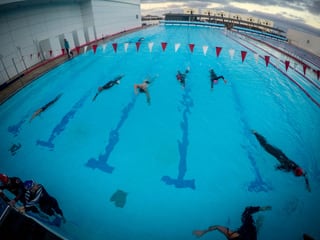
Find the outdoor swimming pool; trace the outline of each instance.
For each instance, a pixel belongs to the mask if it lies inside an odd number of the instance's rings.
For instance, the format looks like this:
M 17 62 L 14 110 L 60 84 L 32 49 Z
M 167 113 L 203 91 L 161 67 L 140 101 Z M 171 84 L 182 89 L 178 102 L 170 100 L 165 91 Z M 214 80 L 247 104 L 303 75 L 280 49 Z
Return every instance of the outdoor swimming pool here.
M 316 238 L 320 238 L 319 222 L 320 178 L 320 107 L 289 79 L 289 77 L 301 84 L 316 102 L 320 101 L 319 90 L 302 76 L 289 69 L 286 75 L 270 64 L 267 68 L 264 61 L 256 61 L 251 52 L 234 35 L 226 36 L 224 30 L 186 26 L 157 26 L 127 35 L 98 48 L 95 54 L 91 50 L 52 70 L 25 88 L 0 106 L 1 162 L 1 171 L 11 176 L 19 176 L 22 180 L 32 179 L 44 185 L 49 194 L 57 198 L 67 220 L 60 228 L 51 228 L 70 239 L 150 240 L 177 239 L 196 239 L 191 233 L 195 229 L 204 229 L 216 223 L 236 230 L 241 224 L 241 214 L 246 206 L 272 205 L 272 211 L 257 213 L 254 218 L 259 219 L 259 239 L 302 239 L 302 233 L 307 233 Z M 312 192 L 306 190 L 303 178 L 297 178 L 291 173 L 276 171 L 277 160 L 263 150 L 252 133 L 252 129 L 258 130 L 270 142 L 307 171 Z M 134 83 L 141 83 L 147 76 L 156 77 L 149 87 L 151 105 L 147 104 L 145 94 L 135 95 L 133 89 Z M 120 84 L 104 91 L 93 101 L 97 88 L 121 74 L 125 74 Z M 209 68 L 228 79 L 227 85 L 221 81 L 210 91 Z M 39 116 L 28 122 L 35 110 L 49 102 L 60 94 L 60 99 Z M 184 71 L 189 66 L 190 70 L 187 76 L 185 89 L 176 81 L 177 70 Z M 219 232 L 206 234 L 202 239 L 226 239 Z M 13 144 L 21 144 L 21 148 L 12 153 L 10 149 Z M 240 53 L 247 50 L 247 55 L 243 63 Z M 221 47 L 220 56 L 216 56 L 216 46 Z M 119 206 L 111 199 L 115 193 Z M 230 49 L 234 49 L 234 56 L 230 57 Z M 117 43 L 117 51 L 113 48 L 112 43 Z M 209 46 L 205 55 L 203 46 Z M 142 38 L 141 45 L 135 43 Z

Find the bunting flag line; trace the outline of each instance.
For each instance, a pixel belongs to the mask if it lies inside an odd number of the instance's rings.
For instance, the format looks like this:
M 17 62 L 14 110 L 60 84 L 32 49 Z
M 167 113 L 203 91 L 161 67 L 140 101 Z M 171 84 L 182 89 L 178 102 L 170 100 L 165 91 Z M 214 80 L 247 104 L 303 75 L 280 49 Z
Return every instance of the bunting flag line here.
M 102 45 L 103 53 L 105 53 L 107 45 L 106 43 Z
M 97 45 L 95 44 L 96 45 L 92 45 L 92 47 L 94 54 L 96 53 Z
M 218 58 L 222 49 L 221 47 L 216 47 L 216 55 Z
M 305 64 L 303 64 L 303 69 L 304 74 L 305 76 L 306 72 L 308 66 Z
M 126 53 L 129 45 L 129 44 L 127 41 L 125 44 L 124 42 L 124 50 Z
M 241 51 L 241 53 L 242 63 L 243 63 L 246 57 L 247 53 L 246 51 Z
M 180 43 L 176 43 L 175 46 L 175 52 L 177 52 L 181 45 Z
M 196 44 L 191 43 L 189 44 L 189 48 L 191 52 L 192 53 L 193 53 L 195 45 Z
M 117 43 L 112 43 L 112 47 L 113 47 L 115 54 L 117 51 Z
M 268 67 L 270 60 L 270 56 L 267 56 L 266 54 L 265 59 L 266 67 Z
M 138 53 L 141 43 L 142 42 L 136 42 L 136 49 Z
M 153 47 L 154 43 L 153 42 L 149 42 L 148 45 L 149 51 L 151 54 Z
M 203 52 L 204 56 L 206 56 L 208 48 L 209 47 L 205 45 L 204 47 L 203 45 Z
M 165 42 L 161 42 L 161 44 L 163 52 L 164 52 L 167 46 L 167 43 Z
M 285 64 L 286 72 L 288 70 L 290 63 L 291 62 L 287 60 L 286 59 Z
M 255 62 L 258 63 L 259 58 L 259 54 L 255 53 L 254 56 Z
M 234 49 L 230 49 L 229 52 L 229 53 L 231 60 L 233 60 L 235 52 L 235 50 Z

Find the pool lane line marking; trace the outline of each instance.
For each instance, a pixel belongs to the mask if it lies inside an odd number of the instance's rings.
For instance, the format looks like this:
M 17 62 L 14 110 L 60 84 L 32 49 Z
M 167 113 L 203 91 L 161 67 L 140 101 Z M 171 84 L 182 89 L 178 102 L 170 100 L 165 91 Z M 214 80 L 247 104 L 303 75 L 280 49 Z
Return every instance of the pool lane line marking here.
M 105 152 L 104 153 L 99 155 L 98 159 L 92 158 L 89 159 L 85 165 L 86 166 L 93 169 L 97 168 L 104 172 L 108 173 L 112 173 L 114 169 L 114 167 L 110 166 L 108 163 L 109 158 L 113 150 L 119 141 L 119 132 L 121 128 L 127 119 L 131 110 L 132 110 L 135 105 L 137 97 L 137 96 L 134 95 L 131 100 L 122 110 L 122 114 L 118 123 L 115 129 L 111 130 L 109 133 L 109 139 L 108 143 L 105 148 Z
M 37 140 L 36 144 L 41 146 L 46 147 L 52 150 L 54 147 L 53 141 L 54 141 L 57 136 L 58 136 L 63 132 L 70 121 L 75 115 L 77 112 L 83 105 L 86 99 L 88 98 L 89 94 L 85 94 L 81 99 L 74 104 L 70 111 L 65 114 L 60 121 L 54 128 L 51 133 L 50 136 L 47 141 L 39 140 Z
M 173 185 L 177 188 L 188 188 L 195 189 L 195 180 L 193 179 L 188 180 L 184 179 L 185 175 L 187 171 L 187 152 L 189 143 L 188 134 L 189 125 L 188 120 L 188 116 L 186 115 L 190 114 L 190 109 L 193 105 L 193 101 L 189 94 L 190 92 L 190 88 L 186 88 L 184 91 L 183 97 L 181 103 L 185 106 L 182 117 L 182 121 L 180 125 L 180 126 L 182 130 L 182 141 L 178 140 L 178 147 L 180 155 L 180 158 L 178 170 L 178 176 L 177 178 L 173 178 L 169 176 L 164 176 L 160 179 L 163 181 L 168 185 Z

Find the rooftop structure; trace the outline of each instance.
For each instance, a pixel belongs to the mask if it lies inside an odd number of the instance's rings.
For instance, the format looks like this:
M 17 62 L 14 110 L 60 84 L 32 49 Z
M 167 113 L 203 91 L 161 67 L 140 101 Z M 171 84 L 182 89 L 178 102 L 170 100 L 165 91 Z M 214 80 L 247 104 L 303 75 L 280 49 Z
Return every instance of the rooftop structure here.
M 183 13 L 169 13 L 165 14 L 165 20 L 174 21 L 204 22 L 210 23 L 221 24 L 225 26 L 226 28 L 230 29 L 239 27 L 256 31 L 263 32 L 277 36 L 283 37 L 286 41 L 286 33 L 282 30 L 278 28 L 274 27 L 274 22 L 268 20 L 240 14 L 226 12 L 207 9 L 201 11 L 197 9 L 185 9 Z

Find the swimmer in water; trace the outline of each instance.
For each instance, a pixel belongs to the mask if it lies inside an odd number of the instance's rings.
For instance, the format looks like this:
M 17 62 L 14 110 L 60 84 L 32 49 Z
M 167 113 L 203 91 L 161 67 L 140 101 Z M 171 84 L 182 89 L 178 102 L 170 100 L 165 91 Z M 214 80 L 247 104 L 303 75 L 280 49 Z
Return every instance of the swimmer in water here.
M 49 107 L 55 103 L 61 96 L 63 94 L 59 94 L 57 97 L 42 107 L 40 108 L 36 111 L 34 113 L 29 121 L 30 122 L 37 116 L 39 115 L 43 112 Z
M 217 225 L 211 226 L 207 228 L 209 229 L 203 230 L 197 230 L 193 231 L 193 235 L 200 237 L 209 232 L 217 230 L 224 235 L 228 239 L 239 240 L 243 239 L 244 240 L 256 240 L 257 238 L 257 231 L 254 220 L 252 216 L 252 214 L 257 213 L 255 212 L 262 211 L 271 210 L 270 206 L 261 207 L 257 206 L 258 207 L 249 206 L 251 207 L 246 207 L 242 215 L 242 223 L 241 227 L 237 230 L 233 231 L 226 227 Z
M 177 73 L 176 78 L 180 83 L 183 89 L 184 87 L 185 89 L 185 82 L 188 72 L 189 74 L 190 68 L 188 67 L 185 71 L 185 73 L 181 73 L 179 70 Z
M 212 91 L 213 89 L 214 84 L 218 83 L 219 78 L 220 79 L 223 79 L 224 83 L 226 84 L 227 82 L 228 81 L 223 78 L 225 77 L 223 76 L 217 76 L 213 69 L 210 69 L 209 73 L 210 72 L 211 89 Z
M 280 163 L 277 167 L 278 170 L 280 170 L 288 172 L 293 172 L 296 177 L 298 177 L 303 176 L 305 179 L 306 187 L 309 192 L 311 192 L 311 189 L 309 184 L 309 180 L 308 180 L 306 171 L 304 170 L 294 162 L 287 157 L 281 150 L 269 144 L 264 137 L 254 130 L 253 129 L 253 133 L 256 137 L 261 146 L 270 154 L 276 158 Z
M 92 101 L 96 101 L 95 100 L 100 93 L 104 90 L 106 90 L 114 86 L 114 85 L 118 85 L 120 84 L 120 80 L 122 79 L 124 75 L 121 75 L 119 76 L 105 84 L 104 86 L 100 86 L 98 89 L 98 91 L 94 97 Z
M 135 94 L 141 93 L 145 93 L 146 94 L 147 102 L 149 105 L 151 101 L 150 95 L 148 89 L 149 84 L 151 83 L 149 79 L 147 79 L 142 82 L 144 83 L 139 84 L 135 84 L 134 86 L 134 90 Z

